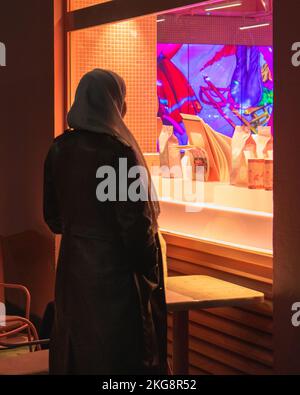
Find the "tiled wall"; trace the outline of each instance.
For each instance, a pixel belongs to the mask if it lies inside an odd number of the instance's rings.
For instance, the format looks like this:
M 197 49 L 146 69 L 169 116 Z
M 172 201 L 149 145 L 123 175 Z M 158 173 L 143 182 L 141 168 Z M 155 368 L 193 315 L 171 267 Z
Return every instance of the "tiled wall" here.
M 157 25 L 155 16 L 147 16 L 127 21 L 71 32 L 71 96 L 73 97 L 76 87 L 82 75 L 92 69 L 97 67 L 110 69 L 118 73 L 125 79 L 127 86 L 127 100 L 128 111 L 126 117 L 126 122 L 130 129 L 134 133 L 144 152 L 151 152 L 156 151 L 157 125 L 156 60 Z
M 70 11 L 72 11 L 83 8 L 98 4 L 108 2 L 112 0 L 70 0 L 69 3 L 69 7 Z
M 208 16 L 191 16 L 167 15 L 164 22 L 158 24 L 158 41 L 162 43 L 178 43 L 201 44 L 217 44 L 240 45 L 256 45 L 265 46 L 272 45 L 272 26 L 263 27 L 249 30 L 240 30 L 239 27 L 251 25 L 259 23 L 253 18 Z

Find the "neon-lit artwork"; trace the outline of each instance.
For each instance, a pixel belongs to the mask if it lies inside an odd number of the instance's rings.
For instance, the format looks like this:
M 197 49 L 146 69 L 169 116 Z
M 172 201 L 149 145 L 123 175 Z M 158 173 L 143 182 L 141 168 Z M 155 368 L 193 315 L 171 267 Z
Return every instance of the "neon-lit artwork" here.
M 273 99 L 273 54 L 272 47 L 260 46 L 207 45 L 201 44 L 158 44 L 158 72 L 157 85 L 159 104 L 158 114 L 162 118 L 164 123 L 173 125 L 178 139 L 181 144 L 187 144 L 187 139 L 180 113 L 198 115 L 215 130 L 231 137 L 234 131 L 235 126 L 244 124 L 249 126 L 255 134 L 259 125 L 272 125 Z

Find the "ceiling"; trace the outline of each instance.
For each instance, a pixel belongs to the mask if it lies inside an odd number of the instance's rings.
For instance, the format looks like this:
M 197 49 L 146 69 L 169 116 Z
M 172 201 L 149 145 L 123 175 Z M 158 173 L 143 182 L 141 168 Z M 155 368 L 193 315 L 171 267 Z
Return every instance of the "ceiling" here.
M 272 14 L 272 0 L 209 0 L 195 6 L 195 5 L 175 10 L 168 13 L 168 14 L 183 15 L 191 15 L 195 16 L 200 15 L 231 16 L 237 16 L 252 17 L 256 18 L 261 17 L 265 17 Z M 234 4 L 240 4 L 240 5 L 233 7 L 208 11 L 207 9 L 215 7 L 229 6 Z

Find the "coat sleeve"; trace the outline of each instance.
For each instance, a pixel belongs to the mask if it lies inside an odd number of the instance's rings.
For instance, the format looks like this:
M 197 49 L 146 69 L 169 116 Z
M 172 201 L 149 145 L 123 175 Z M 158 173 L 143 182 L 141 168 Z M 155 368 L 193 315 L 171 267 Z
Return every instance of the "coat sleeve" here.
M 43 204 L 43 209 L 44 219 L 51 231 L 56 234 L 62 234 L 61 227 L 61 221 L 58 202 L 53 178 L 53 170 L 52 161 L 53 151 L 51 148 L 45 160 L 44 167 L 44 181 Z
M 146 202 L 139 200 L 135 202 L 129 199 L 125 201 L 121 201 L 117 199 L 115 210 L 117 221 L 119 225 L 122 240 L 128 256 L 134 271 L 143 274 L 150 274 L 154 275 L 153 279 L 156 279 L 156 275 L 158 256 L 158 248 L 155 236 L 153 233 L 151 226 L 151 219 L 145 215 L 145 206 Z M 136 157 L 133 150 L 129 147 L 125 147 L 124 153 L 123 157 L 127 157 L 127 172 L 133 166 L 137 165 Z M 119 187 L 118 178 L 119 180 L 119 172 L 118 159 L 116 166 L 117 180 L 117 187 Z M 135 179 L 127 177 L 127 187 L 129 188 L 130 184 L 135 181 Z

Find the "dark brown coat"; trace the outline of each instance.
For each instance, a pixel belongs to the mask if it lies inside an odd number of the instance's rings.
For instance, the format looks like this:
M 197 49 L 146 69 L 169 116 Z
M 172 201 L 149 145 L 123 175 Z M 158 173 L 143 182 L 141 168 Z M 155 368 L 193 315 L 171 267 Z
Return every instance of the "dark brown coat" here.
M 161 250 L 157 234 L 151 237 L 149 220 L 143 214 L 143 201 L 109 202 L 99 202 L 96 197 L 96 188 L 101 180 L 96 180 L 96 170 L 103 165 L 114 166 L 118 175 L 118 159 L 125 156 L 128 160 L 128 168 L 137 163 L 133 151 L 128 147 L 109 135 L 85 131 L 69 131 L 55 139 L 45 162 L 44 217 L 52 232 L 62 235 L 57 271 L 55 295 L 55 319 L 50 348 L 50 374 L 121 374 L 166 373 L 167 316 L 163 275 Z

